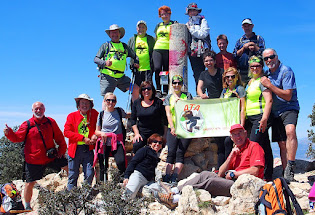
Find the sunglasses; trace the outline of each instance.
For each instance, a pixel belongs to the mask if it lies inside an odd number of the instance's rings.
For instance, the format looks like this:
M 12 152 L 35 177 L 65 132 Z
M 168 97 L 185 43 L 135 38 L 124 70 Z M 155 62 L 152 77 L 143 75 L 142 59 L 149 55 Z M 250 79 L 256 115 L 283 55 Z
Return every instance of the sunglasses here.
M 182 85 L 182 82 L 172 82 L 173 85 Z
M 263 58 L 265 62 L 266 61 L 269 59 L 273 59 L 277 56 L 274 54 Z
M 236 76 L 234 75 L 230 76 L 225 76 L 226 79 L 230 79 L 229 78 L 235 79 Z
M 116 99 L 107 99 L 104 101 L 109 102 L 116 103 Z
M 148 90 L 148 91 L 152 90 L 152 87 L 145 87 L 141 88 L 141 92 L 142 91 Z
M 260 65 L 253 65 L 249 67 L 251 68 L 251 69 L 263 67 Z
M 154 140 L 153 139 L 152 143 L 164 144 L 163 143 L 162 141 Z

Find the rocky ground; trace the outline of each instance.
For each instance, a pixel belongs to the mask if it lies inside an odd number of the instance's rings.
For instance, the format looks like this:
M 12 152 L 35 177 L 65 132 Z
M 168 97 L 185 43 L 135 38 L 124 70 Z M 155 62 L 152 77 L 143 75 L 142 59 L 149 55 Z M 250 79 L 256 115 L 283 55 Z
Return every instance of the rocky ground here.
M 149 208 L 142 210 L 151 214 L 164 215 L 172 214 L 176 215 L 183 214 L 254 214 L 254 206 L 258 199 L 258 191 L 266 182 L 260 179 L 250 175 L 243 175 L 237 179 L 231 190 L 232 197 L 212 197 L 206 190 L 193 190 L 191 186 L 186 186 L 183 190 L 178 206 L 175 210 L 170 210 L 165 206 L 157 202 L 150 203 L 148 207 Z M 216 144 L 213 143 L 211 138 L 200 138 L 193 141 L 190 145 L 185 156 L 185 166 L 179 178 L 182 179 L 179 184 L 184 182 L 188 178 L 204 170 L 210 170 L 216 166 L 217 157 L 216 152 Z M 296 197 L 302 209 L 306 212 L 310 212 L 308 197 L 309 192 L 313 182 L 308 179 L 309 176 L 315 175 L 315 162 L 297 160 L 297 166 L 295 178 L 298 182 L 293 182 L 289 185 Z M 65 189 L 68 178 L 61 173 L 58 174 L 51 174 L 38 181 L 38 186 L 57 191 Z M 282 171 L 281 160 L 277 157 L 274 161 L 274 178 L 281 176 Z M 35 187 L 31 204 L 34 210 L 31 214 L 37 214 L 38 204 L 38 194 L 39 190 Z M 157 167 L 163 172 L 165 169 L 165 163 L 167 154 L 167 150 L 165 147 L 160 156 L 161 161 Z M 19 190 L 23 190 L 25 184 L 21 181 L 15 181 Z M 129 143 L 126 146 L 127 151 L 132 151 Z M 83 175 L 81 174 L 79 180 L 80 184 L 83 180 Z M 115 164 L 112 159 L 111 165 L 115 168 Z

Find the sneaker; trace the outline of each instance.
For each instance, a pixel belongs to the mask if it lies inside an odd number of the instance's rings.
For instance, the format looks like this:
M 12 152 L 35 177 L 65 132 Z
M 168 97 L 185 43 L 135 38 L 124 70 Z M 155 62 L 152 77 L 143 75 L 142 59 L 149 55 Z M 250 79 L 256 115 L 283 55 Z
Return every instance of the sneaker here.
M 295 178 L 294 180 L 294 176 L 295 166 L 297 165 L 288 163 L 285 169 L 284 174 L 284 179 L 285 179 L 287 183 L 294 182 L 296 182 Z
M 176 208 L 178 205 L 178 203 L 173 203 L 173 195 L 172 193 L 164 194 L 160 192 L 156 191 L 153 192 L 154 197 L 158 200 L 158 202 L 164 205 L 170 209 L 172 210 Z
M 25 211 L 32 211 L 32 208 L 30 206 L 26 206 L 28 207 L 25 207 Z

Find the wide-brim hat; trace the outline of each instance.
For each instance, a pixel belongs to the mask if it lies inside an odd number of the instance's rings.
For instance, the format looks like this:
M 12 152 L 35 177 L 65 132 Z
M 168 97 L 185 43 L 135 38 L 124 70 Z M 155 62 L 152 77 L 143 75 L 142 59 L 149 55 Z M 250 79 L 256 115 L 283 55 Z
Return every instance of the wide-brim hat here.
M 109 37 L 109 32 L 115 30 L 119 30 L 120 32 L 120 39 L 124 37 L 125 33 L 125 29 L 123 27 L 119 27 L 117 24 L 114 24 L 110 26 L 109 29 L 105 30 L 105 31 L 108 35 Z
M 196 3 L 191 3 L 186 7 L 186 11 L 185 15 L 188 15 L 188 12 L 190 9 L 197 10 L 200 14 L 202 10 L 200 7 L 199 9 Z
M 91 97 L 86 94 L 80 94 L 78 97 L 74 98 L 76 102 L 77 105 L 78 103 L 81 99 L 85 99 L 90 101 L 91 103 L 91 108 L 95 107 L 94 106 L 94 104 L 93 100 L 94 102 L 93 98 L 89 98 Z

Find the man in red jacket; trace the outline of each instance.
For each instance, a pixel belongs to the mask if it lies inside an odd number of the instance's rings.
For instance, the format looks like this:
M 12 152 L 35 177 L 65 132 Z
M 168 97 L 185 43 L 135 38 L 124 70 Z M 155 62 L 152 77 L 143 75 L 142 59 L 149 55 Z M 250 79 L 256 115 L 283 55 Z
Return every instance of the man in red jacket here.
M 45 107 L 43 103 L 39 102 L 35 102 L 32 106 L 33 117 L 22 123 L 17 132 L 14 132 L 11 128 L 6 125 L 4 132 L 5 136 L 12 142 L 24 142 L 25 144 L 24 150 L 25 162 L 25 172 L 26 182 L 24 191 L 25 205 L 25 209 L 31 210 L 30 203 L 32 196 L 34 187 L 36 180 L 40 180 L 43 176 L 44 171 L 46 167 L 49 167 L 59 171 L 62 169 L 68 171 L 67 164 L 67 160 L 64 156 L 67 146 L 62 132 L 59 128 L 55 120 L 49 117 L 45 117 Z M 56 150 L 55 142 L 59 146 Z M 52 152 L 50 156 L 48 152 Z

